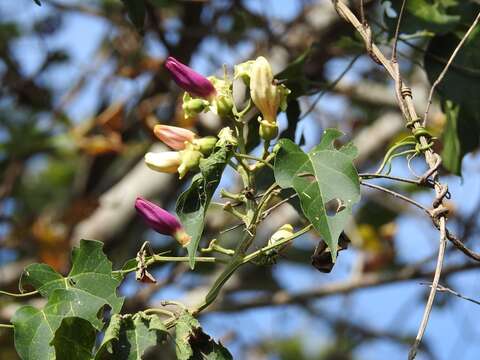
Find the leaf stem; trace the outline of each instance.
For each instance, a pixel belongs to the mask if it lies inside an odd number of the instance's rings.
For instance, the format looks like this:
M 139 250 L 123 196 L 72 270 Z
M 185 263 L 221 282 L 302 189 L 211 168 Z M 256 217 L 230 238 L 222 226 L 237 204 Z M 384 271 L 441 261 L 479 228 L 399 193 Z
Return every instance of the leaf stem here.
M 280 247 L 285 244 L 302 235 L 309 231 L 313 228 L 313 224 L 310 224 L 305 227 L 292 235 L 270 245 L 268 245 L 244 257 L 242 265 L 249 262 L 253 260 L 257 257 L 270 250 Z
M 152 255 L 154 256 L 147 257 L 145 265 L 149 266 L 160 262 L 189 262 L 189 257 L 187 256 L 180 257 L 170 256 Z M 226 261 L 218 258 L 212 257 L 196 257 L 196 262 L 213 263 L 225 263 Z M 112 271 L 113 274 L 124 274 L 136 271 L 137 267 L 136 266 L 128 269 L 123 269 Z
M 257 161 L 258 162 L 262 163 L 267 166 L 271 168 L 272 170 L 274 169 L 272 165 L 265 159 L 261 159 L 247 154 L 235 153 L 234 156 L 236 157 L 248 159 Z
M 175 317 L 175 314 L 172 312 L 168 310 L 159 308 L 150 308 L 142 311 L 146 314 L 151 313 L 157 313 L 165 315 L 171 317 Z
M 24 293 L 12 293 L 5 291 L 1 291 L 0 289 L 0 295 L 5 295 L 15 297 L 19 297 L 17 298 L 31 296 L 39 293 L 38 290 L 33 291 Z

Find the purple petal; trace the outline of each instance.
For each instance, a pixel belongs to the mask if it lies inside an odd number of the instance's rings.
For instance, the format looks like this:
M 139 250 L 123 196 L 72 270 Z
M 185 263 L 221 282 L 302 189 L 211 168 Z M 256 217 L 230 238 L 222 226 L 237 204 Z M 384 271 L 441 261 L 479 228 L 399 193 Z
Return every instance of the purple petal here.
M 205 77 L 172 57 L 168 57 L 165 63 L 165 66 L 169 71 L 173 79 L 177 84 L 180 87 L 192 95 L 198 97 L 207 98 L 216 93 L 216 91 L 212 83 Z
M 182 228 L 181 224 L 178 219 L 167 211 L 153 203 L 138 196 L 135 203 L 135 208 L 137 211 L 148 225 L 150 227 L 154 230 L 162 234 L 169 235 L 175 234 L 178 230 Z

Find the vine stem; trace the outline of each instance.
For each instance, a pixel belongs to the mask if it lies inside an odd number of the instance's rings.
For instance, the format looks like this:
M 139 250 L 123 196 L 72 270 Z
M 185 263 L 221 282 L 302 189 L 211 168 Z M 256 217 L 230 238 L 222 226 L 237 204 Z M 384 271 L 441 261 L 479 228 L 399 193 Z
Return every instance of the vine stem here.
M 31 296 L 39 293 L 38 290 L 33 291 L 24 293 L 12 293 L 0 290 L 0 294 L 14 297 L 19 297 L 17 298 Z
M 364 180 L 371 179 L 376 179 L 383 178 L 396 181 L 401 182 L 417 185 L 421 185 L 428 186 L 432 184 L 428 183 L 422 183 L 418 180 L 411 179 L 400 177 L 385 174 L 369 173 L 360 173 L 359 176 L 362 179 L 366 179 Z
M 363 181 L 360 181 L 361 185 L 381 191 L 403 200 L 413 205 L 426 212 L 428 214 L 427 215 L 431 216 L 431 213 L 429 209 L 419 203 L 408 197 L 394 191 L 378 185 L 367 183 Z
M 465 42 L 480 20 L 480 11 L 471 25 L 451 55 L 447 63 L 433 84 L 430 90 L 427 102 L 427 105 L 424 113 L 423 122 L 423 126 L 427 125 L 426 124 L 428 113 L 432 102 L 434 90 L 443 79 L 445 75 L 456 56 L 459 51 Z
M 261 159 L 247 154 L 235 153 L 234 156 L 239 158 L 243 158 L 251 160 L 256 160 L 254 161 L 260 162 L 273 169 L 273 167 L 269 162 L 264 159 Z
M 146 258 L 146 265 L 149 266 L 161 262 L 189 262 L 189 257 L 187 256 L 182 257 L 154 255 Z M 196 262 L 213 263 L 224 263 L 225 261 L 221 259 L 213 257 L 196 257 Z M 136 266 L 131 268 L 112 271 L 113 274 L 125 274 L 136 271 L 137 267 Z
M 397 99 L 399 107 L 408 125 L 412 132 L 422 129 L 421 121 L 416 112 L 413 102 L 412 92 L 410 88 L 403 84 L 398 63 L 394 58 L 390 62 L 378 47 L 371 41 L 366 24 L 362 24 L 345 3 L 339 0 L 331 0 L 333 5 L 340 16 L 355 27 L 356 31 L 360 34 L 366 44 L 370 42 L 367 50 L 371 56 L 382 65 L 394 81 Z M 441 157 L 433 151 L 429 145 L 429 138 L 421 134 L 418 138 L 419 143 L 424 150 L 425 160 L 429 168 L 428 174 L 434 185 L 436 195 L 430 215 L 440 230 L 439 243 L 439 250 L 437 258 L 437 265 L 433 279 L 439 279 L 443 263 L 446 232 L 446 209 L 443 205 L 443 199 L 448 192 L 447 186 L 442 184 L 438 181 L 438 164 Z M 409 360 L 413 360 L 423 337 L 426 326 L 432 307 L 437 288 L 437 286 L 433 283 L 415 341 L 409 353 Z M 425 177 L 422 177 L 425 182 L 429 179 Z
M 15 325 L 10 324 L 0 324 L 0 328 L 12 328 L 13 330 L 14 326 Z
M 309 231 L 313 228 L 313 224 L 310 224 L 305 227 L 292 235 L 270 245 L 268 245 L 244 257 L 243 262 L 243 264 L 247 263 L 253 260 L 264 253 L 270 250 L 274 249 L 283 245 L 304 234 Z

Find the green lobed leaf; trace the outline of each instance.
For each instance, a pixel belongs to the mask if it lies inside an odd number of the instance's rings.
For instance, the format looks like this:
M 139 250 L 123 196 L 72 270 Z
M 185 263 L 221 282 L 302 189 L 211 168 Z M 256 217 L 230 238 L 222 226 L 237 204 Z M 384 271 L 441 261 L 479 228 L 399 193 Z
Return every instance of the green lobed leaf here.
M 192 315 L 187 312 L 183 312 L 178 319 L 175 328 L 175 339 L 177 360 L 201 359 L 218 360 L 228 360 L 233 358 L 229 351 L 219 343 L 215 342 L 211 337 L 204 333 L 198 321 Z
M 458 53 L 441 83 L 437 86 L 436 90 L 440 96 L 447 118 L 447 123 L 443 133 L 444 148 L 442 155 L 444 167 L 453 173 L 460 174 L 461 170 L 461 160 L 466 153 L 476 150 L 480 143 L 480 97 L 476 94 L 480 94 L 480 28 L 476 27 L 470 35 Z M 463 31 L 444 35 L 437 35 L 430 41 L 424 60 L 425 67 L 429 81 L 433 83 L 443 69 L 447 60 L 458 44 L 465 33 L 465 28 Z M 477 13 L 480 9 L 480 6 L 476 6 Z
M 187 247 L 190 266 L 193 270 L 195 263 L 195 255 L 200 241 L 204 226 L 204 218 L 212 197 L 219 183 L 224 170 L 233 153 L 233 144 L 227 141 L 218 140 L 214 151 L 208 158 L 200 160 L 199 168 L 201 172 L 193 177 L 190 187 L 181 194 L 177 201 L 176 207 L 176 211 L 187 233 L 191 236 L 191 240 Z
M 120 312 L 123 302 L 123 298 L 117 296 L 116 291 L 121 281 L 112 274 L 112 265 L 102 250 L 103 244 L 102 242 L 91 240 L 81 240 L 79 248 L 74 248 L 72 254 L 72 267 L 67 277 L 64 277 L 49 266 L 45 264 L 34 264 L 27 266 L 20 280 L 20 287 L 22 288 L 27 285 L 33 286 L 43 297 L 48 297 L 57 289 L 75 289 L 85 292 L 106 302 L 112 309 L 114 313 Z
M 106 305 L 106 301 L 100 298 L 78 289 L 56 289 L 50 294 L 48 302 L 42 310 L 37 309 L 31 306 L 23 306 L 18 309 L 12 318 L 11 322 L 14 326 L 14 331 L 15 347 L 22 360 L 46 360 L 55 359 L 55 349 L 51 344 L 57 330 L 61 325 L 64 318 L 69 317 L 75 317 L 84 319 L 98 329 L 102 328 L 102 322 L 97 316 L 100 309 Z
M 55 349 L 55 354 L 57 359 L 80 360 L 92 360 L 92 351 L 95 343 L 96 333 L 90 322 L 81 318 L 73 317 L 65 317 L 60 326 L 55 333 L 52 343 Z
M 103 242 L 88 240 L 82 240 L 79 248 L 74 248 L 72 255 L 72 268 L 68 276 L 64 277 L 47 265 L 43 264 L 32 264 L 26 268 L 20 282 L 20 287 L 30 285 L 39 291 L 41 295 L 48 298 L 48 302 L 43 309 L 39 310 L 29 306 L 24 306 L 18 309 L 12 320 L 15 333 L 15 347 L 23 360 L 44 359 L 55 359 L 55 350 L 51 343 L 57 330 L 65 317 L 77 317 L 90 322 L 93 327 L 100 331 L 103 325 L 102 320 L 98 318 L 99 311 L 108 304 L 114 313 L 119 312 L 122 306 L 123 298 L 117 296 L 116 290 L 121 281 L 113 277 L 111 263 L 102 251 Z
M 299 146 L 287 139 L 282 139 L 278 142 L 280 147 L 275 160 L 274 172 L 276 181 L 282 188 L 293 188 L 298 194 L 303 212 L 306 217 L 314 226 L 330 249 L 333 262 L 336 258 L 338 238 L 346 225 L 351 214 L 353 205 L 359 201 L 360 197 L 358 174 L 352 162 L 356 155 L 356 148 L 350 143 L 339 150 L 335 149 L 333 141 L 343 134 L 339 131 L 334 129 L 326 129 L 324 133 L 320 144 L 307 153 L 303 152 Z M 342 205 L 341 211 L 330 213 L 328 208 L 331 203 Z
M 107 329 L 103 340 L 95 357 L 95 360 L 111 359 L 120 360 L 141 360 L 146 350 L 153 346 L 159 344 L 163 337 L 168 334 L 166 327 L 160 320 L 157 315 L 148 315 L 142 312 L 131 315 L 114 315 Z

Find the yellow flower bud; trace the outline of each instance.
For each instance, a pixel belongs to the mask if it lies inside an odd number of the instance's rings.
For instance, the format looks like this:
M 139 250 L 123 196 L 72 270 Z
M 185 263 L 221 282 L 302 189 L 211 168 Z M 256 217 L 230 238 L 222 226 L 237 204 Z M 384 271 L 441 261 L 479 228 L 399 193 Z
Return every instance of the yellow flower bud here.
M 179 152 L 173 151 L 164 151 L 166 152 L 156 153 L 148 152 L 144 157 L 146 165 L 152 169 L 160 172 L 169 173 L 175 173 L 178 169 L 180 165 L 181 161 L 181 157 Z
M 284 109 L 286 104 L 286 98 L 290 91 L 283 85 L 278 85 L 274 83 L 274 80 L 271 67 L 267 60 L 263 57 L 258 57 L 251 66 L 250 77 L 250 95 L 253 102 L 263 115 L 263 119 L 271 123 L 276 122 L 276 118 L 279 107 Z
M 268 242 L 268 245 L 272 245 L 280 241 L 293 235 L 293 226 L 289 224 L 285 224 L 279 228 L 271 237 Z

